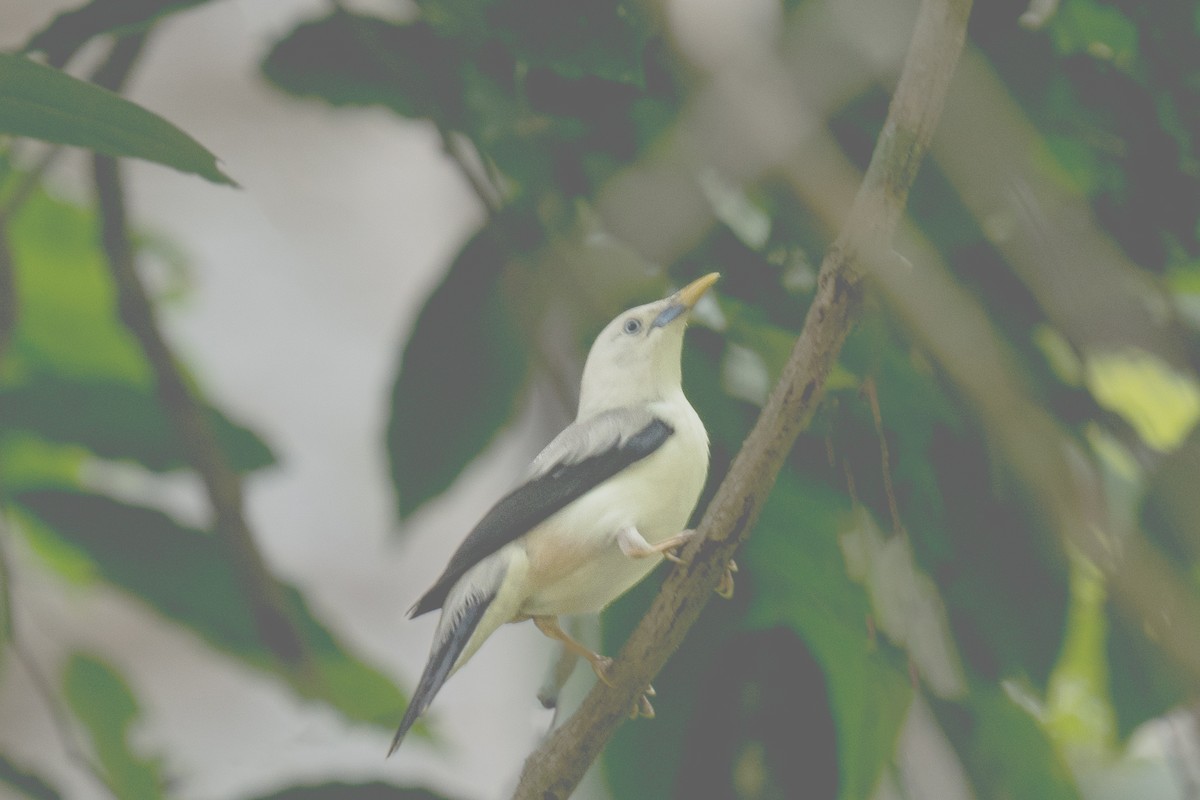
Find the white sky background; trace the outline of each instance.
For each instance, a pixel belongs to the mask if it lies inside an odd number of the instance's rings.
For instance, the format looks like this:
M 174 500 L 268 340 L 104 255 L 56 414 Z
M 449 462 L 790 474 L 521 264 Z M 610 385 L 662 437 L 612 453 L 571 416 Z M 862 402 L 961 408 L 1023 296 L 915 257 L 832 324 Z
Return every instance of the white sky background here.
M 282 464 L 250 480 L 247 512 L 268 560 L 279 575 L 301 587 L 315 612 L 366 660 L 411 688 L 428 652 L 434 615 L 409 622 L 403 613 L 439 573 L 449 554 L 490 503 L 506 489 L 548 434 L 529 419 L 470 469 L 456 488 L 395 535 L 382 437 L 398 344 L 449 259 L 480 222 L 481 212 L 467 186 L 441 152 L 432 127 L 403 121 L 382 110 L 333 110 L 316 100 L 297 100 L 266 85 L 257 65 L 272 43 L 300 20 L 325 14 L 330 5 L 314 0 L 223 0 L 175 16 L 160 27 L 136 71 L 129 96 L 180 126 L 217 154 L 242 190 L 218 187 L 158 166 L 132 163 L 126 166 L 134 224 L 179 246 L 189 262 L 187 295 L 163 314 L 169 338 L 219 407 L 265 436 Z M 93 650 L 122 670 L 144 707 L 134 742 L 165 757 L 175 798 L 232 798 L 276 791 L 295 781 L 383 779 L 424 784 L 462 798 L 504 797 L 549 720 L 533 698 L 550 648 L 530 625 L 504 627 L 438 697 L 430 714 L 446 745 L 438 750 L 411 736 L 394 758 L 383 761 L 389 733 L 346 724 L 325 707 L 299 701 L 282 684 L 225 657 L 117 590 L 70 587 L 18 552 L 18 618 L 44 674 L 56 682 L 67 657 L 77 649 Z M 22 670 L 11 664 L 0 678 L 0 748 L 77 799 L 97 796 L 93 783 L 66 760 L 45 708 Z M 0 25 L 0 48 L 10 49 L 73 1 L 7 0 Z M 85 160 L 74 155 L 62 161 L 52 180 L 62 193 L 86 200 Z

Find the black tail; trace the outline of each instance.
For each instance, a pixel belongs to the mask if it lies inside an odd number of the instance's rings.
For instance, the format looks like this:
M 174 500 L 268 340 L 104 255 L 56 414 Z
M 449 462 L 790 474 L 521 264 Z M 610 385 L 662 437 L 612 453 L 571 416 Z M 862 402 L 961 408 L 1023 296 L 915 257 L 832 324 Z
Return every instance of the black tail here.
M 461 615 L 444 640 L 436 644 L 422 674 L 417 687 L 387 754 L 388 758 L 397 750 L 406 734 L 419 716 L 426 710 L 448 677 L 458 657 L 466 646 L 482 617 L 494 598 L 494 594 L 486 597 L 472 598 L 461 611 Z M 442 612 L 449 613 L 449 609 Z

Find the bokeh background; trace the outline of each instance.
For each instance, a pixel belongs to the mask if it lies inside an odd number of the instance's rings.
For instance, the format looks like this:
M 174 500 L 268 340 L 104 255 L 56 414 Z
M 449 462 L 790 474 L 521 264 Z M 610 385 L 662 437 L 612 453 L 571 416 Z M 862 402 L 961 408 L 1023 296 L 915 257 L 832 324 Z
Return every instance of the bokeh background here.
M 32 53 L 83 79 L 104 81 L 122 47 L 139 46 L 121 92 L 212 150 L 236 188 L 130 158 L 120 164 L 130 239 L 161 330 L 227 464 L 217 471 L 243 488 L 245 522 L 266 572 L 249 572 L 155 386 L 153 366 L 117 311 L 113 258 L 98 234 L 115 201 L 98 198 L 90 151 L 2 137 L 0 231 L 13 283 L 0 297 L 0 480 L 3 626 L 0 648 L 0 796 L 44 798 L 488 798 L 509 796 L 524 759 L 556 719 L 534 699 L 556 653 L 529 624 L 502 629 L 438 697 L 423 727 L 387 762 L 381 756 L 426 656 L 434 619 L 404 617 L 472 525 L 570 416 L 589 340 L 614 313 L 714 269 L 725 276 L 691 327 L 684 384 L 713 438 L 710 497 L 789 354 L 814 291 L 818 267 L 862 178 L 913 31 L 917 3 L 687 0 L 296 1 L 16 0 L 0 11 L 0 51 Z M 1200 638 L 1200 383 L 1200 5 L 1090 0 L 981 3 L 889 268 L 871 276 L 864 312 L 742 555 L 735 599 L 714 602 L 656 682 L 658 719 L 623 726 L 578 797 L 1198 798 Z M 613 654 L 652 599 L 657 575 L 596 620 L 576 620 L 578 634 Z M 272 596 L 302 643 L 297 654 L 260 615 Z M 559 705 L 566 715 L 593 678 L 578 669 Z

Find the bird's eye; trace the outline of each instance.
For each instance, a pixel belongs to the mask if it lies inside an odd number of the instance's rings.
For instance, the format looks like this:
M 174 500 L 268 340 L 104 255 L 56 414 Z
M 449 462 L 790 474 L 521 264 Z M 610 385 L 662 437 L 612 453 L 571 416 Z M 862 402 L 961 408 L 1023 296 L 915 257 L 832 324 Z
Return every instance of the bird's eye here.
M 625 321 L 623 328 L 624 332 L 631 335 L 639 332 L 642 327 L 642 323 L 637 318 L 630 318 Z

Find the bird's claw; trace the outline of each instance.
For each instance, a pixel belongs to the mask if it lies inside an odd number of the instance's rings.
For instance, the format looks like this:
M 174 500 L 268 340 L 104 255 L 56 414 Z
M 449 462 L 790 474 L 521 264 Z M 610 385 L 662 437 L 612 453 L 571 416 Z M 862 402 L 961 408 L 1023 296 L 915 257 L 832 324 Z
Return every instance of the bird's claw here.
M 613 658 L 605 656 L 598 656 L 593 660 L 591 660 L 591 664 L 599 680 L 609 687 L 613 687 L 614 685 L 609 674 L 613 663 Z
M 720 581 L 714 590 L 717 595 L 726 600 L 732 599 L 734 593 L 735 584 L 733 575 L 738 571 L 738 566 L 734 560 L 730 559 L 723 573 Z
M 667 560 L 675 564 L 682 566 L 686 565 L 687 562 L 678 554 L 678 548 L 663 552 L 663 557 Z
M 636 719 L 640 717 L 651 719 L 655 718 L 656 713 L 649 699 L 649 698 L 655 694 L 652 685 L 640 696 L 638 701 L 634 705 L 630 714 L 630 719 Z
M 675 537 L 678 544 L 661 552 L 664 558 L 679 566 L 686 566 L 689 562 L 680 555 L 680 551 L 695 534 L 696 530 L 690 529 L 682 532 Z M 735 560 L 730 559 L 718 584 L 714 591 L 721 597 L 727 600 L 732 598 L 734 593 L 734 581 L 733 574 L 739 570 Z
M 687 529 L 679 533 L 673 540 L 677 543 L 662 553 L 664 558 L 678 565 L 686 565 L 688 562 L 680 556 L 682 549 L 695 535 L 696 531 L 693 529 Z
M 734 594 L 735 583 L 733 575 L 739 570 L 735 560 L 730 559 L 726 566 L 718 585 L 714 588 L 714 592 L 719 596 L 727 600 L 731 599 Z M 666 551 L 663 556 L 668 560 L 680 566 L 685 566 L 688 562 L 681 558 L 675 551 Z
M 656 714 L 649 698 L 656 696 L 656 692 L 652 684 L 640 695 L 638 700 L 631 709 L 630 719 L 636 719 L 642 717 L 649 719 L 655 718 Z M 613 662 L 612 658 L 604 656 L 599 656 L 591 662 L 598 679 L 610 688 L 615 686 L 610 676 L 610 672 Z

